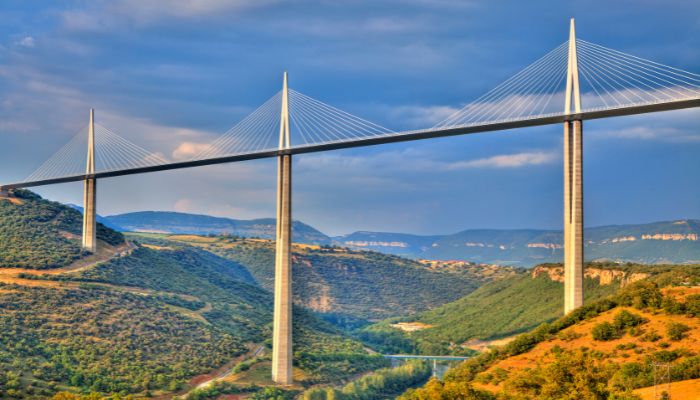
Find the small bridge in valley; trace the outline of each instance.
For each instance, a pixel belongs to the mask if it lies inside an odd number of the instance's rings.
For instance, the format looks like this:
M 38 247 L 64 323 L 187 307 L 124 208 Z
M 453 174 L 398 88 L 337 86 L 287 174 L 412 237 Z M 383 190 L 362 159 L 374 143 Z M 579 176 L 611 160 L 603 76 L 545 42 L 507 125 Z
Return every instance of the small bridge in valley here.
M 399 354 L 395 355 L 384 355 L 384 357 L 391 360 L 392 367 L 399 365 L 402 362 L 410 360 L 423 360 L 430 363 L 432 371 L 432 376 L 441 379 L 446 371 L 455 364 L 463 361 L 469 359 L 469 357 L 455 356 L 440 356 L 418 355 L 406 355 Z
M 282 90 L 191 159 L 184 161 L 172 161 L 125 139 L 113 131 L 97 123 L 92 109 L 88 125 L 25 180 L 0 185 L 0 195 L 8 195 L 15 189 L 78 181 L 84 182 L 83 249 L 94 252 L 96 248 L 96 187 L 98 179 L 268 158 L 277 158 L 277 215 L 272 377 L 278 384 L 292 383 L 292 290 L 291 259 L 292 183 L 292 156 L 300 154 L 390 143 L 555 124 L 563 125 L 564 191 L 564 215 L 565 313 L 583 305 L 583 121 L 611 117 L 700 107 L 700 75 L 631 55 L 577 38 L 572 18 L 569 39 L 519 72 L 433 127 L 408 131 L 394 131 L 351 114 L 289 88 L 286 72 L 283 81 Z M 437 362 L 443 358 L 423 357 Z

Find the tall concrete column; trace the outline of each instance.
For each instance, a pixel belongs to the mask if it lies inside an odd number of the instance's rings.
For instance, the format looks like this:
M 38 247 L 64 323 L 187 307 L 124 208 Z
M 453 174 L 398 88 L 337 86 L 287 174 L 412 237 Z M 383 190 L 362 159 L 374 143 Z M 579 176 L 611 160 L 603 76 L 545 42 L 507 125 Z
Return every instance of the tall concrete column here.
M 564 190 L 564 211 L 564 226 L 565 302 L 565 314 L 583 305 L 583 178 L 582 121 L 576 120 L 570 122 L 566 122 L 564 128 L 564 173 L 565 177 Z
M 82 242 L 82 249 L 94 253 L 96 249 L 97 242 L 96 235 L 96 178 L 92 177 L 87 177 L 84 183 L 83 219 Z M 88 130 L 88 145 L 86 171 L 87 176 L 95 174 L 95 160 L 94 121 L 94 110 L 90 109 L 90 120 Z
M 274 312 L 273 329 L 272 381 L 280 384 L 289 385 L 293 383 L 292 368 L 292 268 L 291 255 L 292 233 L 292 155 L 279 155 L 278 160 L 277 205 L 276 253 L 275 264 Z M 280 150 L 290 148 L 288 102 L 287 75 L 285 71 L 284 78 L 281 113 L 280 136 Z
M 565 314 L 583 305 L 583 248 L 584 244 L 583 231 L 583 179 L 582 122 L 573 115 L 571 120 L 564 123 L 564 265 Z M 565 114 L 569 115 L 581 113 L 581 109 L 575 28 L 575 23 L 572 17 L 570 24 L 570 32 L 565 104 Z

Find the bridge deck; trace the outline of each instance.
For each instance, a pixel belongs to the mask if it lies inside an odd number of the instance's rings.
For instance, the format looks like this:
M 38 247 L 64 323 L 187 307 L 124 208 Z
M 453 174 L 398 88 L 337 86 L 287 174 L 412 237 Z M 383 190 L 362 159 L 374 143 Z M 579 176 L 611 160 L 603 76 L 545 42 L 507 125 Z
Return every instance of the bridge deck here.
M 204 159 L 200 159 L 128 169 L 99 172 L 92 174 L 81 174 L 49 179 L 11 183 L 0 186 L 1 190 L 42 186 L 53 184 L 82 181 L 88 178 L 105 178 L 212 165 L 267 158 L 288 154 L 301 154 L 409 141 L 513 129 L 516 128 L 540 126 L 561 123 L 574 120 L 588 120 L 682 109 L 700 107 L 700 97 L 683 100 L 639 105 L 586 111 L 575 114 L 557 114 L 510 121 L 498 122 L 467 126 L 424 129 L 363 138 L 354 140 L 329 142 L 303 146 L 298 146 L 283 150 L 271 150 Z

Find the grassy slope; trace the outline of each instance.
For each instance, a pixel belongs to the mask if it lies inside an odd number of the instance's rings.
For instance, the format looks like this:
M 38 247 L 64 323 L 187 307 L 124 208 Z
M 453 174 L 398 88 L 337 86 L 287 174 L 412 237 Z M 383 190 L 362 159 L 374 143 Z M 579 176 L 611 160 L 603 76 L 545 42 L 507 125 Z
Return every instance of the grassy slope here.
M 514 341 L 469 360 L 449 372 L 444 382 L 431 381 L 422 389 L 406 393 L 402 399 L 448 398 L 454 393 L 461 393 L 464 399 L 504 399 L 569 398 L 573 394 L 581 398 L 604 398 L 633 399 L 632 389 L 653 384 L 653 362 L 670 363 L 672 381 L 700 378 L 700 359 L 696 344 L 700 336 L 700 265 L 664 271 L 625 287 L 615 294 L 591 303 L 549 324 L 544 324 L 531 332 L 518 336 Z M 592 338 L 594 328 L 604 322 L 614 322 L 623 310 L 643 318 L 642 324 L 618 329 L 618 336 L 606 342 Z M 667 331 L 670 322 L 681 323 L 691 328 L 681 339 L 674 339 Z M 659 286 L 668 287 L 660 291 Z
M 247 341 L 270 343 L 272 311 L 272 295 L 267 291 L 251 284 L 252 278 L 246 270 L 234 262 L 224 259 L 206 251 L 175 243 L 162 243 L 172 245 L 158 250 L 141 247 L 130 257 L 99 265 L 93 269 L 77 275 L 74 280 L 111 283 L 195 296 L 211 305 L 210 309 L 201 314 L 209 323 Z M 340 379 L 382 365 L 384 361 L 369 357 L 361 344 L 346 337 L 331 325 L 321 321 L 303 309 L 295 309 L 294 331 L 295 361 L 305 372 L 309 383 Z
M 331 249 L 306 246 L 294 246 L 293 252 L 296 302 L 318 311 L 356 318 L 375 319 L 427 310 L 457 299 L 471 292 L 488 279 L 475 275 L 433 271 L 412 260 L 374 252 L 352 251 L 336 248 Z M 270 241 L 229 238 L 206 238 L 194 236 L 170 236 L 169 240 L 176 240 L 198 246 L 245 265 L 264 288 L 272 289 L 274 277 L 274 246 Z
M 245 349 L 241 340 L 219 328 L 198 321 L 174 311 L 163 302 L 153 297 L 96 288 L 33 288 L 9 285 L 1 285 L 0 293 L 0 393 L 31 397 L 48 395 L 59 389 L 70 387 L 103 392 L 138 392 L 148 389 L 174 389 L 188 378 L 219 366 Z M 18 376 L 14 383 L 12 376 Z
M 253 277 L 243 266 L 210 253 L 180 244 L 169 248 L 139 246 L 131 254 L 115 258 L 84 270 L 46 275 L 23 272 L 20 280 L 9 272 L 2 277 L 22 285 L 0 284 L 0 396 L 41 397 L 59 390 L 117 392 L 167 391 L 178 388 L 194 375 L 208 372 L 248 350 L 246 344 L 250 342 L 267 342 L 271 332 L 272 295 L 257 285 Z M 11 262 L 9 266 L 22 266 L 27 269 L 65 266 L 80 255 L 76 235 L 79 230 L 80 215 L 70 208 L 43 200 L 25 191 L 21 199 L 1 200 L 0 230 L 3 255 L 11 255 L 22 263 Z M 303 310 L 295 310 L 295 359 L 303 369 L 308 383 L 342 379 L 385 365 L 384 359 L 368 356 L 362 345 Z M 118 233 L 102 228 L 102 240 L 123 239 Z M 44 249 L 29 254 L 30 244 Z
M 553 281 L 546 276 L 531 277 L 528 272 L 513 277 L 489 283 L 466 296 L 456 301 L 417 315 L 400 319 L 402 321 L 416 321 L 429 325 L 429 328 L 409 333 L 402 332 L 389 325 L 398 319 L 390 319 L 366 328 L 361 332 L 359 336 L 383 351 L 398 352 L 416 352 L 426 354 L 467 354 L 471 352 L 462 348 L 461 344 L 472 339 L 486 340 L 512 336 L 532 329 L 543 322 L 553 320 L 562 315 L 563 305 L 563 284 Z M 600 286 L 596 280 L 585 279 L 585 292 L 587 301 L 614 293 L 620 284 Z
M 82 216 L 78 211 L 60 204 L 43 200 L 37 195 L 27 191 L 18 191 L 14 200 L 0 199 L 0 259 L 0 267 L 45 269 L 63 267 L 81 257 L 80 238 L 82 227 Z M 123 243 L 124 239 L 122 234 L 98 224 L 97 233 L 98 239 L 113 245 Z

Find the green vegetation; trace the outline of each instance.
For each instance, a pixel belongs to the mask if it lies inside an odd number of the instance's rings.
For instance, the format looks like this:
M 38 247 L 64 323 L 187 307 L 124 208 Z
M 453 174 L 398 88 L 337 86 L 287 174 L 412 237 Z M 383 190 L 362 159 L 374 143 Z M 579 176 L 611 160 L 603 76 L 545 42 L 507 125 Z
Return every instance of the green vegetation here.
M 625 310 L 621 310 L 615 317 L 613 323 L 607 322 L 603 322 L 595 325 L 592 329 L 592 336 L 594 340 L 603 341 L 608 341 L 617 339 L 623 336 L 625 332 L 635 333 L 639 331 L 633 329 L 647 321 L 644 318 L 636 314 L 631 313 Z
M 328 314 L 329 320 L 339 323 L 353 325 L 360 319 L 375 319 L 396 316 L 397 312 L 407 314 L 431 309 L 459 298 L 471 292 L 489 278 L 450 272 L 434 271 L 415 261 L 396 256 L 364 251 L 353 251 L 341 248 L 323 246 L 314 248 L 295 246 L 293 250 L 296 302 L 314 310 Z M 274 244 L 269 241 L 253 240 L 233 237 L 199 238 L 188 236 L 173 236 L 167 238 L 172 241 L 182 241 L 202 248 L 247 267 L 258 283 L 265 288 L 272 290 L 274 278 Z
M 33 397 L 50 395 L 60 387 L 71 387 L 83 392 L 134 393 L 157 389 L 177 389 L 189 378 L 217 367 L 246 350 L 241 341 L 225 331 L 169 310 L 166 305 L 151 297 L 90 287 L 71 289 L 31 288 L 4 284 L 0 291 L 0 377 L 0 397 L 10 395 Z
M 147 395 L 171 392 L 186 387 L 189 380 L 196 375 L 210 372 L 246 352 L 252 343 L 270 346 L 272 307 L 272 294 L 257 285 L 256 280 L 244 266 L 206 251 L 181 243 L 158 241 L 162 246 L 143 246 L 137 243 L 133 251 L 79 271 L 59 274 L 23 273 L 21 279 L 32 279 L 37 287 L 0 283 L 0 397 L 45 398 L 60 392 L 56 398 L 99 398 L 109 395 L 116 399 L 131 394 Z M 28 192 L 21 192 L 19 201 L 0 200 L 0 237 L 13 240 L 0 240 L 0 245 L 14 250 L 1 256 L 30 260 L 11 265 L 44 268 L 63 266 L 80 256 L 77 235 L 80 231 L 80 213 L 67 207 L 42 200 Z M 295 308 L 294 340 L 295 362 L 303 371 L 302 385 L 344 380 L 387 364 L 385 358 L 369 355 L 362 345 L 303 309 Z M 23 240 L 35 246 L 44 246 L 54 252 L 36 252 L 37 259 L 27 256 L 19 243 Z M 257 398 L 288 398 L 272 389 L 260 389 L 253 394 Z M 102 236 L 113 244 L 120 242 Z M 122 235 L 108 231 L 121 240 Z
M 243 386 L 225 382 L 218 381 L 204 388 L 198 389 L 193 391 L 187 395 L 186 400 L 201 400 L 216 399 L 223 395 L 232 394 L 249 394 L 251 400 L 292 400 L 298 392 L 293 390 L 285 390 L 273 387 L 261 387 L 254 385 L 247 385 Z
M 486 284 L 464 298 L 416 316 L 384 321 L 361 330 L 357 336 L 382 352 L 417 352 L 423 354 L 473 354 L 471 350 L 463 348 L 461 344 L 471 339 L 492 339 L 510 336 L 531 330 L 543 322 L 554 320 L 561 315 L 563 308 L 562 283 L 553 281 L 548 276 L 540 275 L 533 279 L 528 272 L 516 276 Z M 603 286 L 598 284 L 597 280 L 585 279 L 586 302 L 614 293 L 619 287 L 618 283 Z M 389 325 L 401 320 L 406 321 L 419 321 L 432 327 L 409 333 L 402 332 Z
M 82 215 L 78 211 L 60 204 L 43 200 L 37 195 L 29 191 L 17 190 L 13 203 L 7 199 L 0 199 L 0 259 L 0 267 L 40 269 L 47 269 L 67 266 L 82 256 L 79 236 L 82 231 Z M 124 239 L 122 234 L 98 224 L 97 235 L 99 240 L 114 245 L 123 243 Z
M 691 328 L 681 323 L 674 322 L 670 322 L 667 326 L 667 334 L 669 339 L 674 341 L 678 341 L 682 339 L 687 336 L 686 334 Z
M 531 367 L 503 373 L 496 381 L 495 375 L 482 373 L 499 361 L 530 351 L 538 344 L 556 337 L 566 328 L 620 306 L 633 307 L 654 314 L 689 315 L 698 316 L 694 311 L 698 301 L 697 296 L 688 296 L 683 303 L 662 295 L 658 282 L 692 285 L 697 283 L 700 278 L 700 268 L 683 268 L 631 284 L 616 294 L 588 304 L 551 323 L 544 323 L 532 332 L 521 335 L 506 345 L 489 351 L 466 361 L 447 373 L 444 382 L 431 382 L 423 388 L 407 392 L 401 399 L 445 399 L 455 392 L 466 393 L 460 398 L 473 399 L 497 398 L 494 394 L 473 388 L 475 382 L 501 384 L 502 392 L 498 394 L 498 398 L 534 399 L 539 398 L 564 399 L 575 393 L 582 398 L 603 398 L 626 399 L 637 398 L 629 392 L 635 388 L 648 386 L 653 383 L 653 361 L 672 362 L 671 381 L 700 378 L 700 356 L 688 349 L 662 350 L 642 356 L 642 362 L 624 363 L 603 363 L 613 354 L 590 350 L 586 347 L 565 349 L 556 346 L 549 351 L 554 362 L 538 363 Z M 640 316 L 629 312 L 619 312 L 610 325 L 614 332 L 620 329 L 636 330 L 645 322 Z M 636 349 L 632 345 L 618 348 L 614 351 Z M 644 335 L 640 335 L 640 341 L 644 341 Z M 641 333 L 641 329 L 632 333 Z
M 401 366 L 394 368 L 381 369 L 347 384 L 342 389 L 328 388 L 314 388 L 303 393 L 302 398 L 306 400 L 376 400 L 392 398 L 410 388 L 425 382 L 431 376 L 431 369 L 425 361 L 413 360 Z
M 158 243 L 170 246 L 163 250 L 155 250 L 144 247 L 137 248 L 130 257 L 116 259 L 76 275 L 72 279 L 84 282 L 100 282 L 196 296 L 199 300 L 210 304 L 211 309 L 200 313 L 207 321 L 237 337 L 250 342 L 265 342 L 270 347 L 272 308 L 272 297 L 270 293 L 249 283 L 254 283 L 253 279 L 245 268 L 236 263 L 202 250 L 178 243 Z M 320 321 L 302 308 L 294 308 L 295 364 L 302 368 L 308 376 L 306 384 L 334 381 L 354 374 L 384 366 L 384 358 L 368 355 L 361 344 L 344 336 L 330 324 Z

